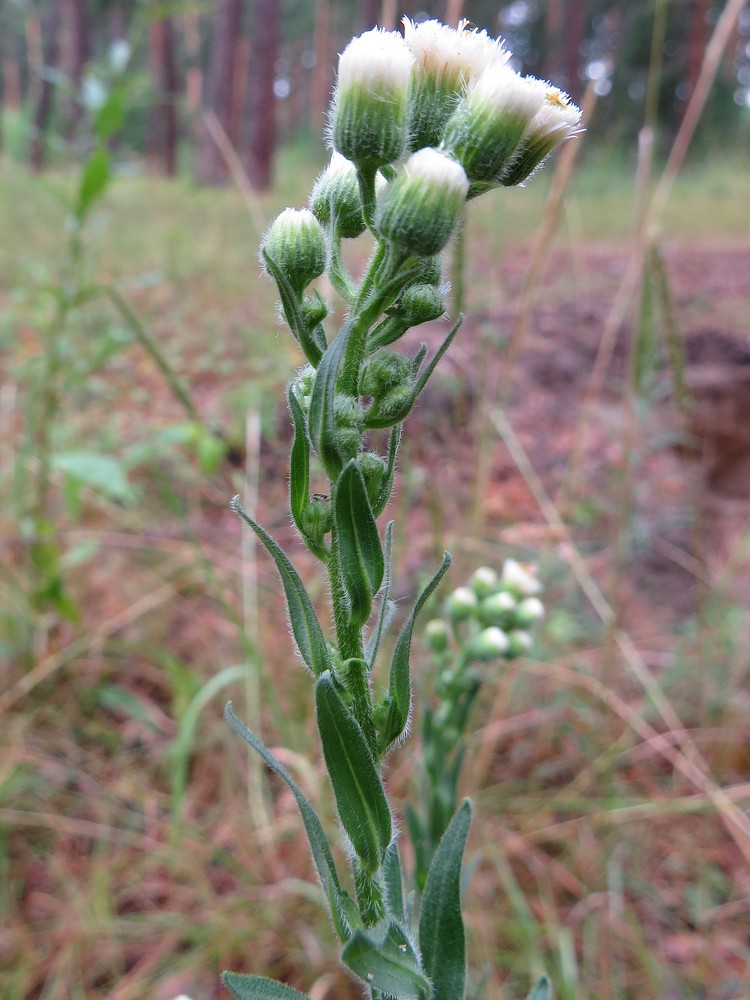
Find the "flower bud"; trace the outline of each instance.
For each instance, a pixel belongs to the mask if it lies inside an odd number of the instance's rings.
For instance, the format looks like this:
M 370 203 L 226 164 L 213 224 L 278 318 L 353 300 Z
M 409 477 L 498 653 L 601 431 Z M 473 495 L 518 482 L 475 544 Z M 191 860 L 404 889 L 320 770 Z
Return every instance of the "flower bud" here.
M 301 527 L 304 534 L 308 536 L 316 543 L 320 543 L 332 527 L 332 512 L 329 500 L 317 496 L 312 498 L 302 514 Z
M 297 294 L 301 296 L 304 289 L 309 283 L 324 272 L 326 261 L 326 240 L 323 230 L 314 215 L 307 209 L 286 208 L 273 222 L 263 237 L 260 250 L 262 262 L 267 257 L 282 271 Z
M 492 39 L 486 32 L 473 29 L 463 20 L 456 30 L 433 19 L 416 24 L 406 16 L 403 20 L 405 41 L 414 57 L 414 61 L 410 110 L 410 129 L 409 146 L 411 150 L 439 145 L 445 124 L 459 101 L 467 85 L 479 76 L 489 64 L 506 62 L 511 54 L 503 49 L 501 41 Z
M 505 632 L 497 626 L 490 626 L 472 638 L 469 647 L 469 653 L 474 659 L 483 660 L 491 660 L 506 654 L 509 648 L 509 639 Z
M 338 236 L 349 239 L 357 237 L 363 233 L 366 227 L 362 209 L 356 167 L 340 153 L 334 151 L 329 165 L 316 181 L 311 192 L 309 204 L 312 211 L 321 224 L 328 225 L 333 221 Z
M 481 601 L 479 609 L 479 617 L 484 625 L 496 625 L 505 627 L 515 621 L 513 614 L 516 607 L 516 600 L 509 592 L 501 592 L 487 596 Z
M 466 620 L 470 618 L 475 614 L 478 607 L 478 602 L 476 596 L 472 590 L 467 587 L 459 587 L 454 590 L 448 598 L 446 602 L 446 611 L 453 622 L 457 622 Z
M 402 37 L 396 33 L 375 28 L 351 40 L 339 58 L 338 79 L 332 105 L 330 132 L 334 147 L 357 167 L 373 170 L 397 160 L 405 148 L 408 129 L 408 103 L 413 58 Z
M 514 559 L 505 559 L 501 575 L 501 582 L 505 589 L 520 597 L 534 596 L 542 591 L 543 587 L 534 574 L 529 568 L 523 566 Z
M 378 200 L 375 217 L 375 228 L 382 237 L 408 253 L 420 256 L 436 255 L 448 242 L 463 209 L 468 191 L 468 180 L 460 164 L 440 151 L 430 148 L 424 148 L 411 155 L 403 169 L 384 191 Z
M 421 283 L 407 286 L 401 295 L 394 312 L 411 327 L 437 319 L 445 313 L 445 301 L 440 289 L 435 284 Z
M 527 627 L 543 618 L 545 613 L 545 609 L 543 604 L 537 597 L 527 597 L 517 605 L 514 616 L 514 623 L 522 628 Z
M 517 656 L 527 655 L 531 650 L 533 643 L 532 637 L 527 631 L 515 629 L 508 633 L 508 654 L 509 658 Z
M 394 351 L 384 350 L 379 350 L 365 361 L 360 372 L 358 387 L 360 394 L 366 396 L 371 396 L 377 399 L 390 390 L 408 382 L 410 375 L 410 364 L 406 357 Z
M 436 653 L 441 653 L 447 650 L 449 645 L 449 629 L 447 623 L 442 619 L 433 619 L 426 624 L 424 632 L 426 641 L 430 649 Z
M 530 124 L 543 104 L 545 91 L 540 81 L 522 77 L 503 64 L 495 64 L 487 68 L 460 103 L 446 125 L 442 147 L 462 165 L 472 185 L 500 184 L 504 171 L 516 154 Z
M 308 412 L 311 398 L 315 382 L 316 370 L 309 364 L 302 368 L 292 383 L 292 390 L 304 413 Z
M 495 592 L 497 588 L 499 580 L 497 572 L 490 567 L 484 566 L 476 568 L 469 581 L 469 585 L 471 588 L 480 599 L 484 598 Z
M 362 437 L 362 424 L 364 412 L 357 398 L 343 394 L 336 394 L 334 401 L 334 418 L 336 430 L 335 435 L 336 446 L 341 457 L 345 462 L 357 456 L 360 448 Z
M 376 499 L 386 471 L 386 466 L 385 462 L 381 456 L 373 452 L 365 452 L 357 457 L 357 463 L 364 481 L 370 503 L 374 504 Z
M 502 183 L 506 186 L 521 184 L 525 180 L 539 167 L 552 150 L 569 138 L 581 132 L 581 110 L 571 102 L 567 94 L 547 83 L 543 104 L 532 120 L 514 157 L 503 172 Z
M 311 329 L 321 323 L 324 318 L 328 315 L 329 309 L 325 301 L 318 295 L 313 295 L 309 296 L 305 296 L 301 306 L 301 314 L 308 328 Z

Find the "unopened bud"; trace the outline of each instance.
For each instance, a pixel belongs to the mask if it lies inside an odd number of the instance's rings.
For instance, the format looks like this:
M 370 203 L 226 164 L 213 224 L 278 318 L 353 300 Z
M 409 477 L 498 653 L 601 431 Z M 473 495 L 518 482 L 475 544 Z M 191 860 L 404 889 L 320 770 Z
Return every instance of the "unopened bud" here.
M 469 585 L 480 599 L 484 598 L 493 593 L 497 589 L 499 578 L 497 573 L 492 567 L 482 566 L 476 569 L 469 580 Z
M 509 592 L 502 592 L 491 594 L 481 601 L 479 609 L 480 620 L 486 625 L 496 625 L 505 627 L 511 623 L 516 606 L 515 599 Z
M 313 497 L 303 512 L 301 520 L 301 526 L 303 533 L 319 544 L 325 536 L 332 528 L 332 513 L 329 501 L 321 497 Z
M 564 92 L 546 83 L 545 97 L 542 106 L 537 112 L 529 125 L 516 154 L 503 172 L 502 183 L 507 186 L 520 184 L 528 178 L 554 149 L 571 137 L 581 133 L 581 111 Z
M 410 376 L 410 365 L 407 358 L 397 352 L 388 350 L 379 350 L 365 361 L 361 369 L 358 386 L 360 394 L 377 398 L 386 392 L 407 382 Z
M 400 299 L 393 311 L 405 322 L 411 327 L 437 319 L 445 313 L 445 301 L 440 289 L 433 284 L 420 283 L 408 286 L 401 295 Z
M 448 648 L 450 634 L 448 624 L 442 619 L 432 619 L 425 627 L 425 638 L 429 647 L 433 652 L 438 653 L 444 652 Z
M 370 503 L 374 504 L 376 499 L 385 474 L 386 466 L 385 462 L 381 456 L 373 452 L 365 452 L 357 457 L 357 463 L 364 480 Z
M 365 231 L 365 223 L 361 203 L 356 167 L 338 152 L 334 152 L 329 165 L 316 181 L 313 187 L 310 198 L 310 208 L 318 220 L 324 225 L 334 222 L 337 235 L 344 238 L 355 238 Z
M 339 58 L 338 78 L 331 111 L 331 137 L 335 148 L 358 168 L 376 169 L 399 159 L 405 147 L 408 129 L 408 103 L 413 58 L 402 37 L 398 33 L 375 28 L 351 40 Z
M 283 272 L 292 287 L 300 296 L 307 285 L 324 272 L 326 261 L 326 238 L 318 221 L 309 209 L 287 208 L 276 218 L 267 231 L 261 243 L 261 259 L 265 264 L 265 257 L 269 258 L 278 269 Z
M 514 615 L 514 622 L 522 628 L 524 628 L 544 618 L 545 610 L 543 603 L 537 597 L 528 597 L 521 601 L 517 606 Z
M 316 370 L 310 365 L 306 365 L 298 374 L 292 383 L 292 390 L 303 411 L 308 412 L 313 389 L 315 384 Z
M 508 654 L 510 657 L 527 655 L 531 650 L 533 643 L 532 637 L 527 631 L 516 629 L 508 632 Z
M 436 255 L 447 243 L 462 213 L 468 191 L 468 180 L 461 165 L 444 153 L 431 148 L 425 148 L 413 153 L 397 177 L 389 184 L 378 200 L 375 217 L 375 228 L 382 237 L 406 252 L 420 256 Z
M 335 439 L 338 451 L 342 459 L 346 461 L 356 457 L 359 451 L 362 439 L 362 424 L 364 413 L 361 405 L 356 397 L 342 394 L 337 394 L 334 400 Z
M 475 614 L 478 607 L 478 602 L 475 594 L 469 587 L 459 587 L 454 590 L 448 598 L 446 602 L 446 610 L 451 619 L 455 622 L 467 620 Z
M 490 660 L 495 659 L 506 654 L 509 648 L 509 639 L 505 632 L 497 626 L 490 626 L 472 638 L 469 647 L 469 653 L 474 659 L 483 660 Z
M 534 596 L 543 590 L 542 585 L 533 573 L 514 559 L 506 559 L 501 574 L 501 583 L 506 589 L 520 597 Z

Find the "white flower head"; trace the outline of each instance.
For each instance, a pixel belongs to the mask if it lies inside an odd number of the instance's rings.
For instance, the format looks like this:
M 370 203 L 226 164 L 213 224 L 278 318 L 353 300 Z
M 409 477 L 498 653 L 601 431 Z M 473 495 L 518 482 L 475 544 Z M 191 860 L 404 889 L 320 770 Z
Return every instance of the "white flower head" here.
M 260 258 L 264 268 L 272 273 L 274 268 L 282 271 L 294 289 L 300 292 L 315 278 L 321 275 L 325 268 L 327 250 L 325 236 L 319 222 L 308 208 L 300 209 L 286 207 L 271 224 L 261 241 Z
M 488 67 L 470 88 L 468 99 L 472 108 L 489 112 L 501 112 L 522 118 L 526 127 L 542 107 L 545 99 L 546 85 L 530 77 L 523 77 L 504 64 L 496 64 Z
M 505 559 L 501 575 L 501 581 L 510 591 L 524 597 L 529 597 L 540 593 L 543 589 L 542 585 L 532 571 L 514 559 Z
M 544 94 L 541 105 L 530 122 L 516 155 L 504 172 L 502 181 L 504 185 L 520 184 L 525 180 L 538 168 L 551 151 L 570 138 L 581 133 L 583 129 L 581 125 L 582 113 L 565 92 L 547 82 L 528 78 L 536 90 Z
M 384 238 L 411 254 L 429 257 L 440 252 L 448 242 L 465 204 L 469 183 L 462 166 L 445 153 L 426 146 L 412 154 L 398 175 L 384 191 L 378 201 L 375 222 L 376 229 Z
M 393 162 L 401 156 L 407 141 L 409 98 L 413 57 L 401 35 L 395 32 L 375 28 L 352 39 L 340 55 L 337 84 L 331 108 L 330 136 L 333 146 L 359 169 L 372 170 Z

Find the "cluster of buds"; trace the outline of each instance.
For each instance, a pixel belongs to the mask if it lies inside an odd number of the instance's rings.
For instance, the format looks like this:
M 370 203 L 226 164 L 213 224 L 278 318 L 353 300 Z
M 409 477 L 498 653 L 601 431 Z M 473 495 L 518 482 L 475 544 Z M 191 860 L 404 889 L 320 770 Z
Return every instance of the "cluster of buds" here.
M 531 628 L 544 617 L 544 606 L 539 597 L 543 587 L 532 570 L 513 559 L 506 559 L 500 574 L 490 567 L 479 567 L 465 585 L 457 588 L 446 599 L 443 617 L 434 619 L 426 625 L 426 639 L 432 651 L 439 654 L 450 650 L 451 640 L 459 647 L 463 664 L 500 658 L 509 659 L 528 653 L 532 646 Z

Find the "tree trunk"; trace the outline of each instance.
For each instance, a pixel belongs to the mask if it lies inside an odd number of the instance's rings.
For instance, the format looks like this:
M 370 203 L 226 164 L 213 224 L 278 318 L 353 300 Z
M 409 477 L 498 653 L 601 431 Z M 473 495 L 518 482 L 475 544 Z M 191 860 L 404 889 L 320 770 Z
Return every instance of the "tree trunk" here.
M 69 139 L 73 137 L 83 111 L 80 101 L 80 91 L 84 68 L 91 56 L 90 25 L 86 0 L 67 0 L 68 38 L 69 45 L 68 62 L 68 75 L 73 88 L 66 117 L 66 133 Z
M 250 67 L 248 114 L 245 154 L 245 168 L 254 187 L 259 190 L 268 189 L 271 184 L 277 140 L 276 113 L 276 100 L 274 91 L 275 71 L 280 39 L 282 0 L 253 0 L 253 22 L 252 48 L 254 53 Z
M 457 28 L 459 21 L 462 17 L 465 4 L 465 0 L 445 0 L 443 16 L 443 23 Z
M 381 0 L 363 0 L 362 9 L 362 31 L 368 30 L 378 25 L 379 16 L 381 7 Z
M 159 20 L 151 21 L 149 25 L 149 52 L 152 77 L 156 99 L 149 112 L 148 160 L 167 176 L 175 176 L 177 164 L 177 112 L 178 84 L 175 51 L 174 24 L 170 16 Z
M 54 97 L 54 85 L 49 75 L 43 70 L 56 69 L 59 57 L 59 34 L 62 21 L 62 12 L 63 0 L 50 0 L 47 18 L 43 29 L 42 48 L 42 68 L 41 81 L 32 120 L 32 130 L 29 148 L 29 165 L 32 171 L 39 172 L 43 169 L 45 157 L 45 134 L 52 116 Z
M 582 58 L 581 47 L 585 36 L 588 19 L 588 7 L 587 0 L 568 0 L 566 16 L 563 80 L 561 81 L 574 100 L 579 100 L 581 89 L 581 77 L 579 72 Z
M 331 9 L 330 0 L 319 0 L 316 10 L 314 37 L 314 50 L 315 56 L 310 85 L 310 120 L 315 133 L 324 127 L 326 113 L 330 99 L 333 81 L 332 72 Z
M 232 92 L 235 76 L 235 62 L 242 12 L 243 0 L 217 0 L 214 33 L 207 79 L 204 106 L 206 112 L 214 114 L 224 132 L 229 133 L 231 129 Z M 201 183 L 216 184 L 224 181 L 228 173 L 225 160 L 206 127 L 200 127 L 196 163 L 196 176 Z
M 693 92 L 700 72 L 710 31 L 710 27 L 707 16 L 709 11 L 709 0 L 693 0 L 686 46 L 686 56 L 684 81 L 688 89 L 688 96 Z

